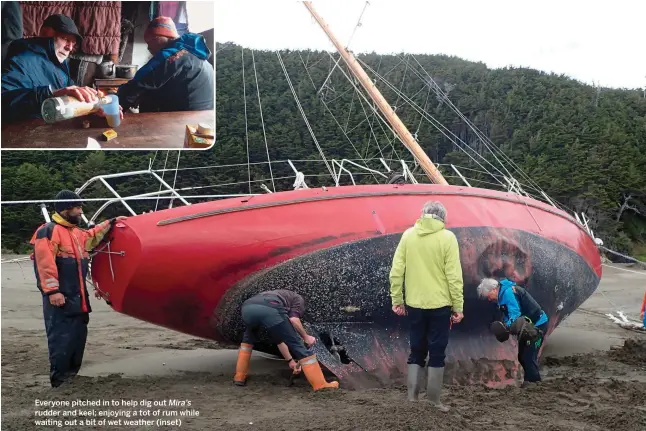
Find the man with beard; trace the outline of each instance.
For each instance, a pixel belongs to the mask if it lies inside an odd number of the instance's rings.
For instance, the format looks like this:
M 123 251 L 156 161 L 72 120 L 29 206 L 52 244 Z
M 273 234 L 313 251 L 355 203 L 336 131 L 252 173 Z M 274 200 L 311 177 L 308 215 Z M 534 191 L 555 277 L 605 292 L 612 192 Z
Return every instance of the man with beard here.
M 91 308 L 85 279 L 88 272 L 89 252 L 98 245 L 116 221 L 127 218 L 122 216 L 101 223 L 91 229 L 86 230 L 79 228 L 83 212 L 80 197 L 70 190 L 62 190 L 56 196 L 55 211 L 50 222 L 40 226 L 34 234 L 31 240 L 34 250 L 32 256 L 38 288 L 42 294 L 44 319 L 48 342 L 51 386 L 56 388 L 77 374 L 82 364 L 87 335 L 87 327 Z
M 70 17 L 60 14 L 50 16 L 44 21 L 37 37 L 14 40 L 8 48 L 2 63 L 2 121 L 13 122 L 33 118 L 41 118 L 41 106 L 46 99 L 54 97 L 70 96 L 84 102 L 98 102 L 98 95 L 96 89 L 76 85 L 70 76 L 69 55 L 81 48 L 82 38 L 74 22 Z M 104 118 L 105 114 L 98 110 L 97 115 Z

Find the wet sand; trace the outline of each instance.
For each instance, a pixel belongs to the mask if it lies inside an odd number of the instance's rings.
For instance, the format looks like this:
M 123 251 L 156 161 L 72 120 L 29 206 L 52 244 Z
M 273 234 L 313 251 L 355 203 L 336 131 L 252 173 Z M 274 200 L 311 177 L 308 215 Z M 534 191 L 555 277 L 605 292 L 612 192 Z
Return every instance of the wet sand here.
M 134 430 L 154 429 L 357 430 L 567 430 L 646 430 L 646 333 L 622 329 L 603 314 L 622 310 L 635 320 L 646 286 L 646 271 L 632 273 L 606 267 L 600 289 L 556 330 L 546 344 L 541 362 L 544 381 L 539 387 L 494 389 L 477 386 L 465 387 L 445 387 L 444 400 L 453 409 L 447 414 L 434 411 L 423 400 L 415 404 L 406 402 L 406 387 L 399 383 L 387 388 L 356 391 L 344 389 L 314 393 L 302 376 L 288 387 L 289 371 L 285 363 L 254 352 L 248 386 L 240 388 L 231 384 L 237 353 L 235 349 L 154 326 L 114 312 L 104 302 L 94 299 L 84 364 L 80 375 L 71 384 L 55 389 L 49 388 L 47 346 L 43 325 L 40 293 L 36 290 L 31 263 L 3 264 L 1 281 L 2 321 L 2 430 L 57 429 L 111 429 Z M 61 425 L 35 426 L 35 420 L 48 420 L 34 413 L 48 411 L 59 412 L 49 420 L 61 421 Z M 45 407 L 42 400 L 69 402 L 69 407 Z M 175 425 L 156 425 L 158 419 L 174 421 Z M 107 420 L 121 420 L 121 426 L 107 426 Z M 107 406 L 85 405 L 86 401 L 111 404 Z M 99 415 L 107 411 L 118 418 Z M 77 416 L 62 416 L 68 410 Z

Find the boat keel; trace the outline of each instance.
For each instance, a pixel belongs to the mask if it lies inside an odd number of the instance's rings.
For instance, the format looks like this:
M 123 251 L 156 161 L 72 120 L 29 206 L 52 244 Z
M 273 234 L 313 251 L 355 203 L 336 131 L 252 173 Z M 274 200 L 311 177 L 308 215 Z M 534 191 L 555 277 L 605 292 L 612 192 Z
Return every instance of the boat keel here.
M 408 357 L 409 353 L 408 329 L 402 327 L 391 329 L 379 327 L 373 324 L 341 323 L 306 325 L 307 332 L 317 338 L 317 343 L 311 348 L 317 355 L 321 364 L 342 381 L 343 386 L 359 389 L 405 384 Z M 506 386 L 515 383 L 521 374 L 516 358 L 517 348 L 515 341 L 510 340 L 505 343 L 491 342 L 492 334 L 484 334 L 480 337 L 455 333 L 451 336 L 447 350 L 446 365 L 444 379 L 445 384 L 482 384 L 493 387 Z

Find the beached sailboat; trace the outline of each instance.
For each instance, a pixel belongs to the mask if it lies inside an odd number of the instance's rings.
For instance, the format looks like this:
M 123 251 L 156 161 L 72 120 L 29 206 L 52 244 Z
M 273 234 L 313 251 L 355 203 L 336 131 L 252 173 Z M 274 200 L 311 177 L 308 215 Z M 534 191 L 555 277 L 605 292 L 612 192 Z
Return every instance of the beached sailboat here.
M 301 293 L 307 300 L 306 322 L 312 334 L 321 340 L 315 347 L 320 361 L 343 381 L 359 384 L 374 377 L 384 382 L 405 373 L 408 350 L 407 321 L 391 312 L 388 276 L 392 257 L 402 232 L 413 224 L 427 200 L 439 200 L 448 209 L 448 226 L 458 237 L 464 277 L 465 321 L 453 327 L 448 350 L 446 380 L 457 382 L 508 382 L 518 374 L 514 341 L 500 344 L 487 329 L 495 311 L 494 305 L 476 298 L 475 288 L 484 276 L 507 276 L 525 285 L 550 316 L 549 333 L 595 291 L 601 278 L 600 255 L 591 229 L 543 195 L 548 203 L 529 197 L 511 175 L 504 177 L 506 192 L 474 187 L 453 167 L 466 185 L 449 185 L 386 101 L 360 62 L 339 43 L 309 2 L 303 3 L 330 39 L 362 90 L 434 184 L 418 184 L 404 163 L 401 178 L 389 184 L 338 186 L 338 176 L 351 165 L 336 162 L 336 187 L 308 188 L 300 171 L 293 190 L 228 198 L 192 205 L 152 170 L 95 177 L 76 191 L 81 195 L 93 183 L 133 174 L 152 174 L 165 190 L 145 195 L 170 194 L 186 205 L 133 216 L 117 224 L 92 260 L 91 276 L 94 286 L 115 311 L 174 330 L 223 342 L 240 343 L 244 329 L 239 315 L 243 300 L 262 290 L 289 288 Z M 96 212 L 91 220 L 97 220 L 108 205 L 121 202 L 134 215 L 126 200 L 110 188 L 115 197 Z M 275 346 L 258 344 L 256 350 L 275 353 Z

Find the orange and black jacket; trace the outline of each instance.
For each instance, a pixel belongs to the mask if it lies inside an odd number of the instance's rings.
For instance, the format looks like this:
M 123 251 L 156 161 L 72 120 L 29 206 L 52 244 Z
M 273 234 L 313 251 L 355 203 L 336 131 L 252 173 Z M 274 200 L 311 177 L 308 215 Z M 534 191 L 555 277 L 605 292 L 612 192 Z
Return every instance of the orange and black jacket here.
M 65 309 L 73 314 L 91 312 L 86 282 L 89 264 L 89 252 L 97 246 L 110 229 L 112 225 L 112 220 L 107 220 L 91 229 L 85 230 L 69 223 L 55 212 L 51 222 L 41 225 L 33 235 L 31 243 L 34 247 L 33 257 L 38 289 L 45 295 L 50 295 L 56 293 L 62 293 L 66 299 Z

